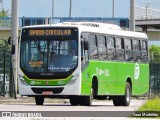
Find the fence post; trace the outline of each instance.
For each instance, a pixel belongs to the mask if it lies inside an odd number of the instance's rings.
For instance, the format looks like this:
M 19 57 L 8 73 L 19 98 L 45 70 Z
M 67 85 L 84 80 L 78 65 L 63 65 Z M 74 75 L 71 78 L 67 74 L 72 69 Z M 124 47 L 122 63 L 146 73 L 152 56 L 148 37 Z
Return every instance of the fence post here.
M 10 58 L 10 74 L 9 85 L 10 97 L 13 97 L 13 88 L 12 83 L 13 85 L 12 78 L 13 75 L 11 74 L 13 73 L 12 68 L 11 55 Z
M 3 62 L 4 66 L 4 71 L 3 74 L 4 72 L 3 81 L 3 97 L 5 97 L 5 82 L 6 84 L 5 75 L 5 48 L 4 51 L 4 58 L 3 56 L 4 60 L 4 64 Z

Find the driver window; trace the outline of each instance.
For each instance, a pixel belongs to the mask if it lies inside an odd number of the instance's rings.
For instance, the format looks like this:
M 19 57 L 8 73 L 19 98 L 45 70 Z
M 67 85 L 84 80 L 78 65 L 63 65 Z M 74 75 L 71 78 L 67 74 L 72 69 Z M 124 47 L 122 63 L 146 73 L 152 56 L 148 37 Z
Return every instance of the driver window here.
M 83 41 L 88 41 L 88 34 L 86 33 L 87 34 L 83 33 L 81 37 L 82 37 L 81 40 L 81 61 L 84 61 L 82 62 L 90 60 L 89 59 L 89 57 L 88 50 L 83 49 L 85 48 L 84 45 L 85 47 L 85 42 Z

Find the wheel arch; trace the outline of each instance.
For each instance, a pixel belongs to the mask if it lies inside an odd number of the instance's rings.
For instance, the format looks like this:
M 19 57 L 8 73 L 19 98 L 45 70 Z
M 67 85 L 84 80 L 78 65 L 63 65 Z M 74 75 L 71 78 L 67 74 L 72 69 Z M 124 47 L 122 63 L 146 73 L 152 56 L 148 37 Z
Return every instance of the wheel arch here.
M 99 84 L 98 83 L 98 79 L 97 76 L 93 76 L 92 79 L 92 84 L 95 83 Z
M 132 92 L 132 80 L 129 76 L 126 81 L 127 82 L 130 84 L 131 90 Z
M 95 95 L 98 95 L 98 80 L 97 76 L 93 76 L 92 79 L 92 88 L 95 92 Z

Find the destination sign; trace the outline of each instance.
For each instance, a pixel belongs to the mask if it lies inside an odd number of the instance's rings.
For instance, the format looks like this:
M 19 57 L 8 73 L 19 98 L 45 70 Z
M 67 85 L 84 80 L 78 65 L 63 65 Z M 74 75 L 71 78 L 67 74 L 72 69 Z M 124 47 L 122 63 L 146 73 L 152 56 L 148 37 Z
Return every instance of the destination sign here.
M 41 66 L 43 63 L 43 61 L 29 61 L 29 65 L 32 67 L 41 67 Z
M 71 29 L 40 29 L 32 30 L 34 29 L 30 30 L 29 31 L 29 36 L 71 36 L 72 32 L 71 34 Z

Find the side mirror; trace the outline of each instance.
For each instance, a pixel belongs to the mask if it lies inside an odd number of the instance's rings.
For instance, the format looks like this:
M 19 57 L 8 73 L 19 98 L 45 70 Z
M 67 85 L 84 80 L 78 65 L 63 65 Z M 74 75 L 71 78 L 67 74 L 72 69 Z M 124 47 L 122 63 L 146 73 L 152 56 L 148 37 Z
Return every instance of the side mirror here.
M 11 45 L 11 37 L 9 37 L 7 42 L 8 42 L 9 45 Z
M 15 54 L 15 45 L 12 45 L 11 52 L 12 55 Z
M 19 35 L 18 38 L 18 42 L 19 44 L 20 37 Z
M 88 41 L 84 41 L 84 50 L 88 50 L 89 48 Z
M 8 39 L 8 41 L 7 41 L 10 46 L 11 44 L 11 35 Z M 18 44 L 19 42 L 20 36 L 18 36 Z

